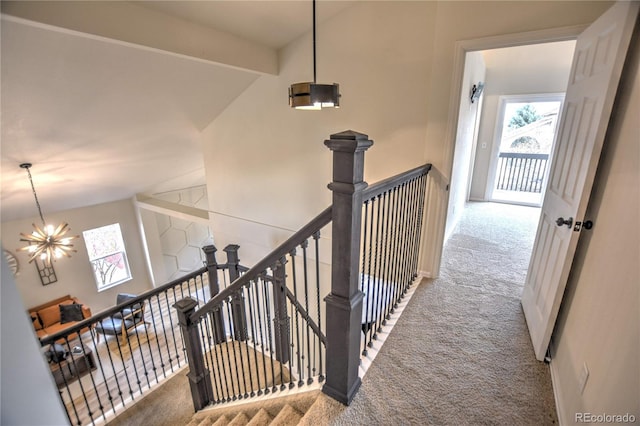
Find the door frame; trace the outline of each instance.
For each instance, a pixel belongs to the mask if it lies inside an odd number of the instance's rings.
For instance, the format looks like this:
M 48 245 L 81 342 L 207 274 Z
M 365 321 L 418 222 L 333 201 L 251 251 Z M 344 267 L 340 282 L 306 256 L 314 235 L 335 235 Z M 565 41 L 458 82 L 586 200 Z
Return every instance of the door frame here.
M 488 168 L 486 185 L 484 196 L 485 200 L 496 202 L 506 202 L 499 200 L 494 200 L 493 194 L 496 184 L 496 175 L 498 163 L 498 155 L 500 151 L 500 143 L 502 136 L 504 116 L 507 103 L 512 102 L 517 102 L 521 103 L 528 102 L 560 102 L 560 107 L 554 130 L 554 137 L 544 177 L 544 181 L 545 185 L 542 186 L 541 201 L 539 205 L 513 202 L 512 204 L 524 205 L 536 207 L 541 207 L 544 200 L 544 195 L 546 188 L 546 183 L 553 160 L 553 150 L 556 140 L 555 136 L 557 132 L 564 103 L 565 93 L 559 93 L 530 94 L 514 95 L 499 95 L 498 110 L 493 135 L 491 149 L 491 155 Z
M 452 83 L 450 94 L 447 126 L 444 141 L 445 145 L 443 163 L 448 170 L 444 174 L 433 168 L 432 172 L 437 176 L 441 176 L 438 180 L 440 195 L 443 199 L 435 208 L 434 213 L 428 213 L 429 222 L 425 226 L 425 235 L 432 235 L 436 236 L 432 245 L 425 257 L 424 267 L 428 272 L 423 275 L 433 278 L 438 277 L 441 263 L 443 249 L 446 242 L 445 231 L 450 200 L 448 194 L 449 180 L 443 176 L 451 176 L 457 139 L 459 102 L 461 98 L 466 54 L 469 52 L 544 43 L 574 40 L 590 25 L 576 25 L 526 32 L 509 34 L 457 41 L 454 46 L 454 57 Z
M 452 83 L 450 94 L 448 118 L 444 140 L 444 156 L 442 164 L 445 169 L 441 172 L 434 167 L 432 171 L 436 180 L 437 194 L 429 196 L 439 201 L 431 212 L 427 212 L 427 220 L 425 224 L 424 235 L 434 235 L 433 243 L 428 246 L 421 262 L 424 270 L 423 275 L 434 279 L 439 276 L 440 267 L 443 249 L 446 242 L 445 233 L 449 203 L 448 191 L 449 185 L 449 179 L 445 176 L 451 176 L 455 152 L 458 123 L 458 115 L 462 93 L 465 58 L 468 52 L 552 42 L 575 40 L 590 25 L 575 25 L 541 30 L 464 40 L 457 41 L 454 45 L 454 57 Z

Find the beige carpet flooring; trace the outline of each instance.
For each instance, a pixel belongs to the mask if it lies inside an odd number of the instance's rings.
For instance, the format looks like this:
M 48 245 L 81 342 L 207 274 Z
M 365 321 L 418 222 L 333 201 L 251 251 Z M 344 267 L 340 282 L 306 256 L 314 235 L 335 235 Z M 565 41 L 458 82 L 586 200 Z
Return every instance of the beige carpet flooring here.
M 313 405 L 301 423 L 309 425 L 544 425 L 557 424 L 549 367 L 535 359 L 520 304 L 520 298 L 537 223 L 538 209 L 488 203 L 470 203 L 461 221 L 445 248 L 440 279 L 422 282 L 363 380 L 362 387 L 348 408 L 322 395 Z M 110 424 L 184 425 L 192 415 L 188 385 L 184 377 L 177 376 Z

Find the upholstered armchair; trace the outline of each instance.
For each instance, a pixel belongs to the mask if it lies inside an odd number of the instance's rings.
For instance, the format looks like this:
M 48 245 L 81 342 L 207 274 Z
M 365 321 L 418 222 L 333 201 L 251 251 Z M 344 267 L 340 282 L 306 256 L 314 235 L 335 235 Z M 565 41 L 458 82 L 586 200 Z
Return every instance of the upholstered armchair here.
M 138 302 L 104 319 L 95 326 L 95 330 L 98 334 L 98 343 L 100 334 L 106 335 L 120 336 L 122 345 L 127 342 L 128 334 L 131 330 L 142 324 L 146 324 L 144 317 L 144 310 L 145 306 L 144 302 Z M 122 304 L 137 297 L 137 295 L 121 293 L 117 295 L 116 305 Z

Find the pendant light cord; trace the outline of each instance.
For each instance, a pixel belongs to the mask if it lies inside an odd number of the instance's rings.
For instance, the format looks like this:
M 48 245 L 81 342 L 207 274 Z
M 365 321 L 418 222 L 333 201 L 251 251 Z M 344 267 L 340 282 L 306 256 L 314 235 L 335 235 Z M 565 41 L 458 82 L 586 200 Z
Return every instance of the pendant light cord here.
M 44 226 L 46 226 L 45 220 L 44 220 L 40 205 L 34 185 L 30 171 L 30 165 L 28 166 L 24 165 L 26 166 L 21 165 L 21 167 L 25 168 L 28 174 L 33 193 L 40 217 Z
M 316 82 L 316 0 L 313 0 L 313 79 L 314 85 Z

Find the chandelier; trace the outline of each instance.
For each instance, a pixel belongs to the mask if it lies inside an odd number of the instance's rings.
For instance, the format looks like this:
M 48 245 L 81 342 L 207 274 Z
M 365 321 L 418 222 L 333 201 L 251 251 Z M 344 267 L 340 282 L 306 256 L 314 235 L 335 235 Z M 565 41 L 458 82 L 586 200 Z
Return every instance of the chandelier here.
M 32 163 L 24 163 L 19 166 L 26 170 L 28 175 L 35 201 L 43 226 L 41 228 L 34 223 L 34 231 L 30 234 L 21 233 L 22 238 L 19 241 L 28 242 L 27 246 L 17 249 L 20 251 L 26 251 L 30 254 L 29 263 L 38 258 L 44 262 L 47 266 L 51 266 L 51 261 L 65 256 L 70 257 L 70 252 L 76 252 L 71 241 L 79 236 L 64 236 L 70 229 L 68 224 L 63 222 L 55 228 L 53 225 L 47 225 L 44 219 L 41 208 L 35 189 L 30 171 Z
M 292 84 L 289 89 L 289 104 L 292 108 L 312 110 L 319 110 L 326 107 L 335 108 L 339 108 L 339 101 L 340 97 L 339 88 L 339 84 L 335 83 L 331 84 L 320 84 L 316 82 L 316 0 L 313 0 L 313 82 L 305 82 Z

